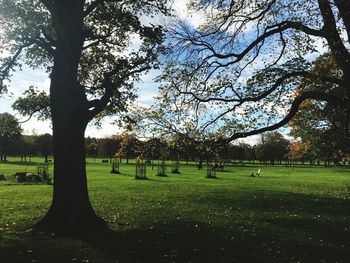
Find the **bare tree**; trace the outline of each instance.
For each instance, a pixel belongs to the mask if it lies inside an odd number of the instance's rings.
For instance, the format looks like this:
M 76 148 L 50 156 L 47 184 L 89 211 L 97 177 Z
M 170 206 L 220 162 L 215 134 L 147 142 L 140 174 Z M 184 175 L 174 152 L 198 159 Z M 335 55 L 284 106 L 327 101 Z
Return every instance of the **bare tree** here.
M 189 21 L 179 20 L 168 30 L 169 42 L 169 61 L 160 80 L 160 101 L 158 108 L 150 110 L 149 116 L 155 126 L 164 128 L 172 132 L 190 133 L 195 136 L 217 134 L 225 140 L 231 140 L 273 130 L 285 125 L 293 118 L 302 102 L 309 99 L 324 101 L 331 105 L 342 105 L 349 108 L 350 100 L 350 6 L 347 0 L 282 1 L 278 0 L 243 1 L 223 0 L 199 0 L 192 3 L 191 8 L 198 14 L 202 13 L 205 19 L 200 26 L 194 26 Z M 329 51 L 339 67 L 339 71 L 320 74 L 311 70 L 314 60 L 325 51 Z M 336 93 L 315 89 L 296 92 L 297 87 L 305 80 L 318 82 L 326 85 L 339 87 L 340 92 Z

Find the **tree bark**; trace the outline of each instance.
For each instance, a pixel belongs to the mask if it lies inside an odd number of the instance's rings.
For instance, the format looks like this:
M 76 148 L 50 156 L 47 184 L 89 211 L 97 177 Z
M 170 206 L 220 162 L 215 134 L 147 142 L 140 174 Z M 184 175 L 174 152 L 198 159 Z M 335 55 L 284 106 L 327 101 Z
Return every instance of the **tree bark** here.
M 53 22 L 57 33 L 57 42 L 54 59 L 54 64 L 51 75 L 50 95 L 51 103 L 51 112 L 53 128 L 54 181 L 53 197 L 51 205 L 47 213 L 37 226 L 50 231 L 69 234 L 78 233 L 84 233 L 98 228 L 105 227 L 104 221 L 96 215 L 90 203 L 87 186 L 84 137 L 85 130 L 89 121 L 86 95 L 83 88 L 78 81 L 78 67 L 84 41 L 83 30 L 83 1 L 56 1 L 53 7 L 55 14 Z
M 52 203 L 46 215 L 38 224 L 39 227 L 45 228 L 51 231 L 62 233 L 80 233 L 99 228 L 104 225 L 103 220 L 96 215 L 90 203 L 88 193 L 85 163 L 84 140 L 84 136 L 85 126 L 78 123 L 67 126 L 63 124 L 56 123 L 53 130 L 54 138 L 54 190 Z

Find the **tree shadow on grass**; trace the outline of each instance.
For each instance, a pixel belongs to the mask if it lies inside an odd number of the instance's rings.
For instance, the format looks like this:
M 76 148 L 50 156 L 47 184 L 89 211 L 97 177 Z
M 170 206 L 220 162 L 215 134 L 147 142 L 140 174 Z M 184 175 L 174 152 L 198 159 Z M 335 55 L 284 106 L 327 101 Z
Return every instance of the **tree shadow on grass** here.
M 198 206 L 209 200 L 218 211 L 223 211 L 228 205 L 232 205 L 235 212 L 227 217 L 219 215 L 215 224 L 209 222 L 190 220 L 176 219 L 161 223 L 150 224 L 142 223 L 138 226 L 130 226 L 118 224 L 111 225 L 111 230 L 82 236 L 78 239 L 62 238 L 56 236 L 33 234 L 29 232 L 15 233 L 8 233 L 0 232 L 0 257 L 1 263 L 27 262 L 96 262 L 101 263 L 108 262 L 194 262 L 327 262 L 347 262 L 350 257 L 350 242 L 349 238 L 350 227 L 348 219 L 350 215 L 347 201 L 328 198 L 321 198 L 299 193 L 256 191 L 250 193 L 249 197 L 242 195 L 241 197 L 225 195 L 215 198 L 211 195 L 204 199 L 195 199 L 191 202 L 199 202 Z
M 209 225 L 198 222 L 181 221 L 147 228 L 117 232 L 112 231 L 95 235 L 85 239 L 88 244 L 107 255 L 112 261 L 125 262 L 298 262 L 346 262 L 350 254 L 342 245 L 337 246 L 316 240 L 300 240 L 301 235 L 296 234 L 295 238 L 287 237 L 281 238 L 281 233 L 262 228 L 236 225 L 232 225 L 228 228 L 210 227 Z M 342 232 L 341 226 L 333 228 L 336 234 Z M 288 223 L 299 225 L 298 219 Z M 319 228 L 327 228 L 326 224 Z
M 347 247 L 350 242 L 336 245 L 324 241 L 316 240 L 314 235 L 311 239 L 302 239 L 299 235 L 286 237 L 281 237 L 284 233 L 277 231 L 270 231 L 257 227 L 233 225 L 229 228 L 212 227 L 196 222 L 181 221 L 142 229 L 135 229 L 119 231 L 110 231 L 102 232 L 76 239 L 70 239 L 37 235 L 23 234 L 8 242 L 0 238 L 2 245 L 0 249 L 1 263 L 35 262 L 118 262 L 246 262 L 347 262 L 350 253 Z M 309 223 L 305 221 L 293 220 L 287 224 L 294 225 Z M 343 231 L 340 226 L 333 229 L 335 235 Z M 274 222 L 278 224 L 286 224 L 282 222 Z M 325 224 L 320 228 L 326 228 Z

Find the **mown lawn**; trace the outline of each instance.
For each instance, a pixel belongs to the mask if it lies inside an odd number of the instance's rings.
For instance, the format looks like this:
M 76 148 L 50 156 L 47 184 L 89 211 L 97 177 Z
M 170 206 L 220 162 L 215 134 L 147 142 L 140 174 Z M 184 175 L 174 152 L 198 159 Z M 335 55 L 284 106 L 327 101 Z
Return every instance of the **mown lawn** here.
M 205 170 L 199 172 L 195 166 L 182 164 L 180 168 L 181 174 L 171 174 L 169 170 L 168 177 L 155 177 L 157 169 L 152 170 L 148 166 L 148 180 L 134 180 L 135 165 L 122 163 L 120 175 L 110 174 L 111 165 L 89 159 L 87 166 L 91 201 L 95 209 L 109 224 L 111 232 L 84 236 L 78 239 L 63 238 L 45 234 L 33 234 L 29 229 L 45 213 L 50 203 L 52 186 L 43 184 L 19 184 L 10 179 L 0 182 L 0 262 L 165 262 L 349 262 L 350 254 L 350 168 L 298 167 L 294 168 L 279 166 L 275 167 L 255 166 L 226 166 L 224 171 L 217 173 L 218 179 L 205 179 Z M 8 164 L 0 164 L 0 172 L 9 175 L 17 171 L 33 171 L 42 159 L 32 159 L 32 165 L 22 165 L 12 158 Z M 254 172 L 261 167 L 261 178 L 249 177 L 250 172 Z

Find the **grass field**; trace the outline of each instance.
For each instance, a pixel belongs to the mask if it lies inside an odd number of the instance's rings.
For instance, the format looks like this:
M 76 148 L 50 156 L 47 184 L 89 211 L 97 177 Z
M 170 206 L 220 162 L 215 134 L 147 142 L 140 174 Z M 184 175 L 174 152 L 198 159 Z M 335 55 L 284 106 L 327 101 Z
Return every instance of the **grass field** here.
M 50 235 L 32 233 L 29 228 L 45 213 L 50 203 L 52 186 L 43 184 L 19 184 L 10 179 L 0 182 L 0 262 L 201 262 L 350 262 L 350 168 L 298 167 L 294 168 L 279 166 L 275 167 L 255 166 L 227 166 L 224 171 L 217 173 L 218 179 L 205 179 L 205 170 L 199 172 L 194 165 L 180 165 L 180 174 L 168 173 L 168 177 L 155 177 L 157 170 L 148 167 L 148 180 L 135 180 L 133 177 L 135 170 L 134 164 L 121 164 L 121 175 L 113 175 L 109 173 L 111 167 L 98 159 L 95 164 L 91 158 L 87 165 L 91 201 L 95 209 L 109 224 L 110 232 L 74 239 L 62 238 Z M 0 172 L 9 175 L 17 171 L 33 171 L 42 159 L 32 159 L 31 165 L 22 165 L 12 158 L 8 164 L 0 164 Z M 254 172 L 261 167 L 261 178 L 249 177 L 250 172 Z

